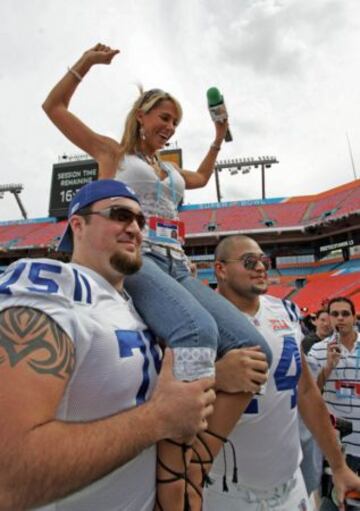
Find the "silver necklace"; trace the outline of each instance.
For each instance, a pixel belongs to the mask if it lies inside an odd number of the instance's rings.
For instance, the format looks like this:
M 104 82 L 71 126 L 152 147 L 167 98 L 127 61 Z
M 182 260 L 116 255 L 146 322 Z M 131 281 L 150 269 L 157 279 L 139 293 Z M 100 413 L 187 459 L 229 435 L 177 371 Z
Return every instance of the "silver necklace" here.
M 149 165 L 152 167 L 156 175 L 160 178 L 161 178 L 161 174 L 163 170 L 164 170 L 160 160 L 156 154 L 152 156 L 149 156 L 142 152 L 137 150 L 135 154 Z
M 160 165 L 159 164 L 159 160 L 156 154 L 152 156 L 150 156 L 138 150 L 137 149 L 136 154 L 140 159 L 141 159 L 147 163 L 152 166 L 156 164 Z

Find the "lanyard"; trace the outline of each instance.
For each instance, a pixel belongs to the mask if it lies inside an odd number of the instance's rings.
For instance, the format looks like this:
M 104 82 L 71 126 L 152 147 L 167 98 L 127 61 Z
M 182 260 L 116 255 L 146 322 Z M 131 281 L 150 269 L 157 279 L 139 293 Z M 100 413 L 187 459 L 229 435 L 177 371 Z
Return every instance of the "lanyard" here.
M 170 191 L 173 203 L 175 203 L 174 204 L 176 208 L 177 203 L 176 198 L 176 193 L 175 189 L 174 178 L 172 170 L 169 164 L 165 163 L 160 160 L 159 161 L 160 168 L 166 172 L 168 179 L 169 177 L 170 187 Z M 158 203 L 163 193 L 164 186 L 163 182 L 159 178 L 156 184 L 156 196 Z
M 174 206 L 177 207 L 177 202 L 174 178 L 171 165 L 162 161 L 160 158 L 156 158 L 157 162 L 162 170 L 167 174 L 167 178 L 169 179 L 171 196 Z M 158 177 L 155 187 L 156 187 L 156 199 L 158 203 L 162 195 L 163 195 L 164 185 L 161 179 Z M 142 160 L 150 166 L 151 164 L 143 153 L 139 151 L 135 151 L 136 156 Z

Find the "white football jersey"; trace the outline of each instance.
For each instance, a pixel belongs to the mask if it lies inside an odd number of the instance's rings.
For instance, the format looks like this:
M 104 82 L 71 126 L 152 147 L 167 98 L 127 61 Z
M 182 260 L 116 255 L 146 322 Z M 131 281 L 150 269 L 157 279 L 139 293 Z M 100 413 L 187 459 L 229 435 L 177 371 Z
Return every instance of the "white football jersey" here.
M 286 482 L 295 472 L 301 461 L 301 453 L 298 424 L 297 403 L 297 385 L 301 371 L 300 341 L 302 337 L 297 308 L 291 303 L 268 295 L 260 296 L 260 307 L 255 317 L 247 316 L 268 342 L 273 354 L 273 360 L 263 395 L 256 395 L 229 437 L 233 443 L 236 451 L 239 485 L 261 490 L 266 490 Z M 224 455 L 220 451 L 213 466 L 212 473 L 216 478 L 224 474 Z M 233 467 L 231 449 L 227 445 L 226 449 L 227 471 L 228 485 L 232 479 Z
M 160 367 L 160 351 L 152 336 L 136 312 L 130 300 L 126 300 L 101 276 L 88 268 L 74 264 L 45 259 L 22 259 L 11 265 L 0 278 L 0 310 L 15 306 L 25 306 L 41 310 L 53 319 L 68 335 L 73 342 L 76 350 L 76 365 L 57 411 L 57 418 L 63 421 L 89 421 L 102 418 L 136 406 L 147 400 L 154 386 Z M 119 511 L 152 511 L 154 505 L 155 487 L 155 445 L 122 467 L 82 490 L 60 501 L 42 508 L 51 511 Z

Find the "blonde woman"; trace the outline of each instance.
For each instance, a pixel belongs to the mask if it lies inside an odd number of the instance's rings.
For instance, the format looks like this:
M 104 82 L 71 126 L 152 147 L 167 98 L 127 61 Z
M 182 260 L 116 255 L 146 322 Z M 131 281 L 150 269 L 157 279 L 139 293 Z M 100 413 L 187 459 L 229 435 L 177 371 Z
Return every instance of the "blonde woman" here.
M 43 105 L 45 112 L 66 137 L 98 162 L 99 179 L 112 178 L 125 182 L 135 191 L 141 202 L 147 221 L 143 247 L 143 264 L 140 271 L 126 280 L 126 288 L 146 324 L 174 350 L 174 372 L 179 379 L 190 380 L 214 374 L 215 358 L 222 359 L 217 363 L 218 389 L 224 391 L 217 400 L 217 408 L 209 423 L 209 429 L 224 437 L 228 434 L 244 409 L 265 378 L 263 372 L 271 357 L 266 341 L 235 307 L 211 289 L 192 277 L 182 247 L 184 227 L 178 216 L 178 207 L 183 198 L 184 190 L 204 187 L 210 178 L 227 129 L 227 123 L 215 123 L 215 137 L 196 172 L 179 169 L 174 164 L 162 163 L 157 154 L 173 135 L 182 116 L 181 105 L 169 94 L 159 89 L 152 89 L 141 93 L 128 114 L 121 142 L 94 132 L 68 109 L 71 98 L 81 82 L 92 67 L 99 64 L 110 64 L 118 51 L 99 43 L 82 55 L 52 90 Z M 161 464 L 158 473 L 160 479 L 176 479 L 171 484 L 159 486 L 160 502 L 159 509 L 184 510 L 183 495 L 184 480 L 178 464 L 166 454 L 166 459 L 171 461 L 165 466 Z M 230 350 L 244 346 L 257 346 L 262 348 L 253 350 L 253 372 L 249 375 L 223 370 L 227 361 L 234 362 L 234 352 L 230 358 Z M 210 436 L 205 440 L 213 454 L 221 447 L 221 440 Z M 175 492 L 179 487 L 179 498 L 168 500 L 168 491 Z M 173 449 L 176 457 L 179 449 L 176 445 L 166 447 L 167 451 Z M 245 264 L 245 260 L 236 262 L 230 264 Z M 204 450 L 201 443 L 197 451 Z

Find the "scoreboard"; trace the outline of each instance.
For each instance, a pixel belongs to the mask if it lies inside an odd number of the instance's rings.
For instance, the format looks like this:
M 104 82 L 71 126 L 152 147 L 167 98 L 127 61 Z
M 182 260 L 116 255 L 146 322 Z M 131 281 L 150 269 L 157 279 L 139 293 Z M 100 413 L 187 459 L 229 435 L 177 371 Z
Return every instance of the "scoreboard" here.
M 62 163 L 54 164 L 53 167 L 51 187 L 49 211 L 49 216 L 60 218 L 67 218 L 68 206 L 76 192 L 83 186 L 88 183 L 97 179 L 98 175 L 98 165 L 96 161 L 90 158 L 85 160 L 71 161 Z

